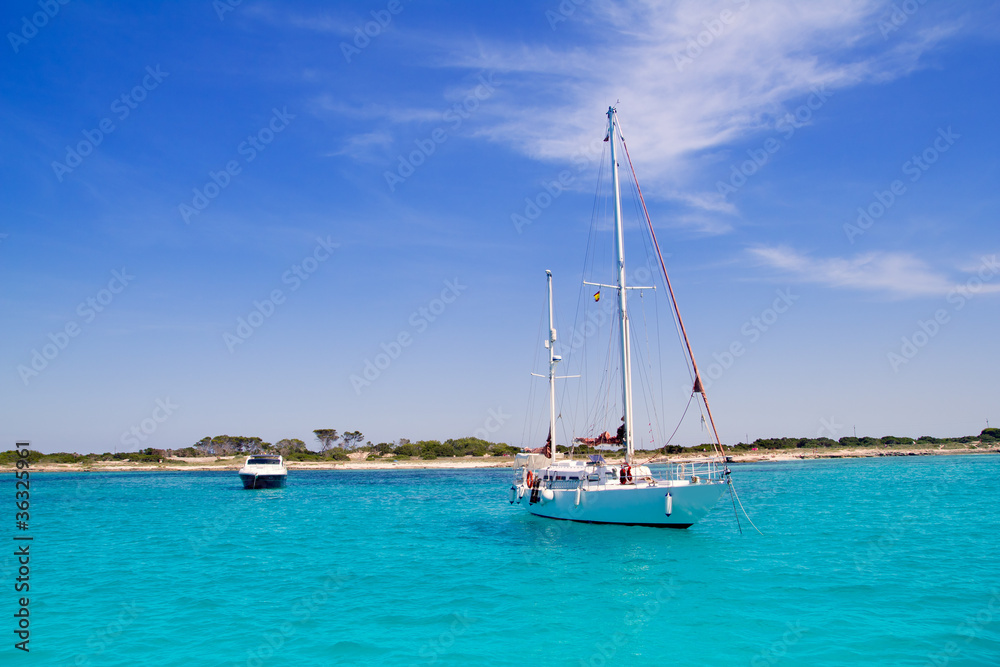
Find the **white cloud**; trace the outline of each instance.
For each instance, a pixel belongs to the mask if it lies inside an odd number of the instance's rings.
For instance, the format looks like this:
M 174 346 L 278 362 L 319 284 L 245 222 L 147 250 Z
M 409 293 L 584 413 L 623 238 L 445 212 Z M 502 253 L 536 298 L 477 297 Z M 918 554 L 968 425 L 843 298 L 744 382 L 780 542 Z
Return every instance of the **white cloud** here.
M 564 46 L 480 42 L 451 50 L 460 54 L 448 64 L 464 67 L 494 69 L 504 84 L 496 100 L 484 112 L 482 135 L 540 160 L 566 162 L 603 131 L 603 112 L 617 100 L 623 129 L 641 177 L 653 196 L 676 198 L 676 190 L 689 186 L 694 168 L 706 164 L 703 155 L 752 134 L 767 130 L 818 87 L 835 94 L 836 89 L 903 76 L 918 67 L 922 55 L 956 30 L 951 27 L 919 28 L 915 19 L 885 40 L 877 26 L 890 4 L 882 0 L 847 0 L 835 3 L 804 3 L 781 0 L 732 0 L 663 2 L 636 0 L 627 3 L 594 1 L 580 5 L 568 20 L 556 26 L 567 35 Z M 711 197 L 712 192 L 687 196 L 692 207 L 719 212 L 719 202 Z
M 353 31 L 362 25 L 360 24 L 352 24 L 342 19 L 328 15 L 316 17 L 307 17 L 292 15 L 287 17 L 289 25 L 315 32 L 336 34 L 342 36 L 351 36 Z
M 241 8 L 240 13 L 257 20 L 265 22 L 275 26 L 286 26 L 312 32 L 331 34 L 347 37 L 353 36 L 355 30 L 363 25 L 366 20 L 357 15 L 352 22 L 344 16 L 337 16 L 326 13 L 316 16 L 309 16 L 293 13 L 284 5 L 263 1 L 253 3 Z
M 944 296 L 956 290 L 971 289 L 983 293 L 1000 293 L 1000 268 L 995 255 L 986 256 L 969 270 L 962 271 L 967 275 L 957 279 L 942 271 L 931 268 L 927 263 L 907 253 L 870 252 L 849 258 L 814 258 L 783 246 L 759 246 L 748 251 L 762 264 L 776 269 L 801 281 L 821 284 L 830 287 L 879 292 L 898 298 L 909 298 L 931 296 Z
M 398 124 L 426 121 L 441 121 L 444 112 L 440 109 L 436 110 L 411 107 L 397 107 L 371 103 L 359 104 L 349 104 L 330 94 L 323 94 L 312 100 L 311 105 L 314 111 L 331 113 L 351 118 L 373 121 L 378 120 L 383 120 Z
M 393 142 L 392 134 L 384 130 L 378 130 L 357 135 L 349 137 L 344 145 L 340 149 L 327 153 L 327 157 L 346 156 L 362 161 L 370 162 L 383 160 Z
M 879 27 L 893 12 L 892 0 L 843 0 L 835 3 L 770 0 L 592 0 L 581 4 L 547 36 L 528 42 L 485 37 L 461 38 L 401 28 L 394 43 L 426 66 L 494 72 L 500 86 L 489 102 L 476 112 L 475 134 L 533 158 L 566 165 L 603 138 L 606 106 L 617 103 L 623 130 L 647 196 L 681 202 L 695 213 L 731 221 L 709 223 L 705 228 L 716 233 L 729 229 L 738 209 L 715 190 L 698 183 L 708 169 L 717 170 L 719 163 L 747 159 L 727 153 L 732 144 L 757 134 L 775 137 L 777 124 L 818 89 L 835 96 L 837 91 L 864 83 L 878 83 L 902 77 L 921 67 L 924 55 L 958 31 L 958 25 L 931 15 L 946 11 L 924 7 L 890 35 L 883 35 Z M 403 104 L 350 106 L 328 96 L 315 100 L 319 111 L 394 124 L 439 120 L 444 110 Z M 298 27 L 313 30 L 338 27 L 325 18 L 295 20 Z M 822 103 L 811 110 L 811 122 L 822 122 Z M 547 24 L 543 8 L 531 20 Z M 441 91 L 447 100 L 467 91 Z M 560 11 L 554 2 L 547 11 Z

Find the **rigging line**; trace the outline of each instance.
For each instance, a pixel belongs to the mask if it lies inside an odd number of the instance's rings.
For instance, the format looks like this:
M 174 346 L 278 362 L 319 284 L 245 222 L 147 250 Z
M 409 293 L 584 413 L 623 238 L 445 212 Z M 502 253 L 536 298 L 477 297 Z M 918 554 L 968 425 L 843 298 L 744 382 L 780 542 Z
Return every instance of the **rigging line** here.
M 614 323 L 612 323 L 605 359 L 604 370 L 602 374 L 602 381 L 598 388 L 598 394 L 594 397 L 601 402 L 595 406 L 595 419 L 598 419 L 598 410 L 601 410 L 600 417 L 600 423 L 605 424 L 604 429 L 607 430 L 606 424 L 610 415 L 615 407 L 612 403 L 612 399 L 613 387 L 616 383 L 617 373 L 615 373 L 612 359 L 614 348 Z M 603 393 L 603 399 L 599 398 Z
M 649 419 L 652 440 L 650 444 L 655 444 L 655 436 L 652 432 L 653 422 L 655 422 L 658 430 L 661 423 L 661 413 L 657 411 L 657 405 L 655 397 L 653 373 L 654 359 L 651 352 L 649 337 L 649 330 L 646 309 L 646 301 L 644 297 L 644 290 L 639 291 L 643 325 L 646 341 L 646 382 L 650 392 L 646 398 L 648 412 L 652 413 L 653 418 Z M 655 356 L 656 366 L 660 367 L 662 380 L 662 358 Z M 662 383 L 658 387 L 661 398 L 664 393 Z M 655 294 L 651 299 L 655 304 Z M 667 418 L 664 411 L 662 418 Z
M 636 369 L 642 391 L 643 403 L 645 407 L 645 417 L 649 425 L 651 433 L 650 445 L 655 445 L 655 438 L 652 432 L 652 425 L 655 420 L 658 427 L 660 423 L 660 416 L 657 412 L 656 407 L 654 387 L 651 369 L 653 360 L 648 353 L 648 326 L 646 326 L 644 290 L 639 291 L 640 310 L 642 311 L 644 328 L 646 329 L 646 338 L 647 348 L 645 356 L 639 343 L 637 330 L 632 330 L 634 345 L 637 357 Z
M 667 393 L 664 389 L 665 385 L 663 379 L 663 361 L 662 336 L 660 332 L 659 299 L 654 299 L 653 303 L 656 311 L 656 334 L 659 377 L 660 399 L 661 403 L 660 411 L 665 417 L 667 413 L 666 406 L 666 399 Z M 684 351 L 684 342 L 678 320 L 672 308 L 670 312 L 672 322 L 674 326 L 674 331 L 677 336 L 677 342 L 681 349 L 681 356 L 684 360 L 684 367 L 687 371 L 690 382 L 694 385 L 695 375 L 687 355 Z M 632 201 L 637 216 L 640 220 L 644 217 L 639 210 L 641 195 L 634 171 L 626 172 L 629 187 Z M 647 257 L 652 258 L 653 254 L 653 249 L 649 243 L 656 240 L 650 235 L 642 234 L 643 244 L 647 251 Z M 622 137 L 622 147 L 627 153 L 624 137 Z M 664 271 L 661 275 L 666 275 Z
M 739 515 L 736 509 L 735 496 L 731 482 L 731 478 L 728 478 L 729 484 L 728 484 L 731 496 L 731 500 L 733 505 L 734 515 L 737 521 L 738 528 L 740 536 L 742 534 L 742 530 L 741 523 L 739 519 Z
M 599 411 L 603 410 L 601 418 L 603 422 L 611 409 L 611 401 L 609 397 L 612 391 L 614 377 L 612 376 L 615 335 L 617 324 L 614 319 L 609 318 L 607 345 L 604 352 L 603 370 L 600 375 L 600 380 L 594 396 L 593 410 L 590 414 L 598 420 Z
M 684 410 L 673 432 L 661 449 L 669 445 L 672 440 L 683 423 L 684 419 L 694 397 L 694 392 L 692 391 Z M 651 457 L 646 463 L 653 460 L 656 456 Z
M 735 487 L 730 477 L 730 487 L 738 503 L 740 508 L 743 512 L 748 521 L 759 534 L 763 536 L 764 535 L 756 526 L 753 522 L 744 508 L 735 489 Z
M 610 396 L 614 382 L 614 378 L 612 370 L 612 355 L 614 336 L 614 323 L 611 323 L 612 331 L 608 338 L 608 346 L 604 358 L 603 369 L 599 375 L 599 382 L 595 389 L 595 400 L 591 403 L 591 407 L 587 414 L 589 420 L 592 425 L 603 424 L 602 430 L 606 430 L 607 415 L 612 411 Z
M 649 230 L 666 282 L 671 299 L 683 336 L 695 375 L 695 389 L 700 395 L 706 409 L 716 442 L 719 453 L 724 459 L 725 454 L 700 377 L 695 359 L 679 310 L 671 282 L 667 273 L 647 208 L 635 175 L 631 159 L 623 137 L 622 144 L 629 163 L 630 168 L 636 181 L 636 185 Z
M 560 399 L 560 413 L 565 409 L 568 400 L 574 415 L 570 419 L 575 425 L 581 412 L 580 404 L 589 405 L 589 394 L 587 386 L 587 378 L 589 378 L 589 348 L 585 331 L 589 307 L 585 300 L 585 288 L 581 285 L 578 295 L 570 346 L 568 350 L 566 368 L 572 368 L 574 364 L 579 366 L 584 379 L 572 393 L 564 387 Z M 604 160 L 602 155 L 599 166 L 586 247 L 581 268 L 581 279 L 585 279 L 589 274 L 589 267 L 594 263 L 594 238 L 599 212 L 600 197 L 604 176 Z M 580 343 L 577 347 L 574 342 L 580 336 Z M 589 415 L 583 411 L 584 420 Z M 578 356 L 581 360 L 577 361 Z
M 654 400 L 654 410 L 657 406 L 660 414 L 665 421 L 667 417 L 666 402 L 666 394 L 664 380 L 664 359 L 662 349 L 662 336 L 659 312 L 659 305 L 660 299 L 655 286 L 659 280 L 654 280 L 653 285 L 652 308 L 656 327 L 653 337 L 657 344 L 657 353 L 655 357 L 656 362 L 654 370 L 658 373 L 657 386 L 660 400 L 658 405 Z M 644 308 L 643 313 L 643 320 L 646 327 L 647 351 L 651 365 L 654 358 L 649 343 L 649 328 L 646 318 L 647 314 Z M 647 251 L 646 260 L 647 267 L 652 256 L 652 250 L 649 246 L 648 239 L 644 239 Z M 663 422 L 657 422 L 657 433 L 659 440 L 663 441 Z M 686 358 L 682 350 L 682 357 L 685 361 L 685 367 L 690 374 Z M 679 329 L 677 333 L 678 342 L 681 343 Z M 653 383 L 651 370 L 650 384 Z M 652 271 L 653 276 L 657 275 Z M 693 382 L 693 375 L 690 380 Z
M 684 342 L 675 311 L 671 309 L 671 320 L 674 325 L 678 343 L 682 350 L 682 356 L 692 387 L 696 378 L 690 362 L 684 350 Z M 633 201 L 636 211 L 636 217 L 640 219 L 644 217 L 639 211 L 639 202 L 641 198 L 637 181 L 633 170 L 631 174 L 632 178 L 628 182 L 632 187 Z M 661 337 L 659 329 L 658 300 L 654 300 L 657 310 L 657 336 L 659 359 L 662 359 Z M 661 401 L 665 401 L 666 393 L 661 389 L 665 386 L 663 382 L 663 364 L 659 364 L 660 375 Z M 652 250 L 649 237 L 642 235 L 643 241 L 651 256 Z M 662 402 L 661 412 L 666 415 L 666 403 Z M 622 138 L 623 148 L 627 149 Z
M 652 306 L 656 328 L 653 338 L 657 341 L 656 371 L 658 371 L 659 413 L 666 420 L 666 393 L 663 380 L 664 366 L 664 360 L 662 354 L 662 338 L 659 313 L 659 300 L 655 286 L 658 281 L 650 282 L 653 286 Z M 644 268 L 649 266 L 653 254 L 648 237 L 643 233 L 643 244 L 646 251 Z M 649 329 L 644 308 L 643 313 L 643 320 L 646 327 L 647 349 L 647 354 L 652 363 L 653 358 L 649 343 Z M 636 217 L 642 219 L 638 207 L 638 198 L 635 192 L 635 181 L 629 181 L 633 188 L 633 202 L 636 212 Z M 662 442 L 663 431 L 661 423 L 657 421 L 657 434 Z M 650 385 L 653 383 L 651 371 Z M 654 411 L 657 406 L 654 398 Z M 680 335 L 678 330 L 678 342 L 680 342 Z M 655 269 L 650 274 L 655 275 Z M 686 357 L 684 366 L 687 367 Z M 639 297 L 642 297 L 642 290 Z
M 588 232 L 588 245 L 581 276 L 581 281 L 593 272 L 597 262 L 596 237 L 601 216 L 601 206 L 602 202 L 601 193 L 605 186 L 605 157 L 607 149 L 602 146 L 602 155 L 598 167 L 598 176 L 593 203 L 590 228 Z M 595 347 L 588 344 L 585 334 L 582 355 L 582 373 L 585 380 L 580 383 L 577 395 L 577 413 L 581 413 L 580 400 L 586 406 L 592 406 L 590 381 L 591 351 Z M 585 293 L 585 286 L 581 284 L 578 296 L 586 305 L 583 310 L 584 319 L 583 328 L 585 332 L 590 310 L 593 306 Z M 584 407 L 582 411 L 585 417 L 589 415 L 589 408 Z M 606 215 L 606 196 L 603 201 Z M 599 394 L 595 394 L 595 401 Z
M 651 354 L 649 339 L 649 330 L 644 298 L 645 290 L 639 290 L 640 302 L 643 306 L 642 313 L 646 339 L 646 359 L 649 366 L 647 382 L 651 390 L 654 385 L 652 370 L 654 358 Z M 659 371 L 659 383 L 657 387 L 659 391 L 661 402 L 666 400 L 663 382 L 663 367 L 659 336 L 658 302 L 654 287 L 653 304 L 656 313 L 658 354 L 655 358 L 657 367 Z M 641 220 L 642 216 L 639 206 L 639 200 L 636 182 L 633 175 L 627 172 L 625 179 L 629 188 L 630 200 L 637 220 Z M 643 269 L 649 267 L 653 252 L 649 236 L 645 234 L 640 234 L 645 252 Z M 661 428 L 655 398 L 655 393 L 650 393 L 647 402 L 654 415 L 657 428 Z M 666 415 L 665 402 L 660 404 L 660 414 Z M 680 334 L 678 330 L 678 340 L 680 343 Z M 659 434 L 662 441 L 662 431 Z M 686 357 L 684 363 L 687 367 Z
M 666 387 L 664 382 L 663 369 L 662 337 L 660 324 L 659 311 L 659 300 L 654 300 L 655 320 L 656 326 L 657 358 L 661 361 L 658 365 L 660 394 L 660 411 L 663 416 L 665 424 L 667 419 L 666 406 Z
M 533 376 L 529 376 L 528 405 L 522 430 L 521 445 L 523 446 L 529 436 L 529 430 L 533 430 L 536 426 L 535 419 L 535 397 L 536 393 L 535 388 L 537 384 Z M 535 340 L 541 339 L 541 334 L 547 308 L 545 307 L 547 296 L 543 296 L 542 307 L 539 311 L 540 315 L 539 320 L 538 329 Z M 538 367 L 540 358 L 540 351 L 536 343 L 534 346 L 534 356 L 530 367 L 533 369 Z

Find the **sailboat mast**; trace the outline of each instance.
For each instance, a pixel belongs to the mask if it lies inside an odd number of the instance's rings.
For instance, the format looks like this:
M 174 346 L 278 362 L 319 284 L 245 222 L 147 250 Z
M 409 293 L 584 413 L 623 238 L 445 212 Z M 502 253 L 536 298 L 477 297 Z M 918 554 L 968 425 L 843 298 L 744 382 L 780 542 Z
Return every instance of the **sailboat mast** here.
M 621 211 L 621 201 L 619 175 L 615 144 L 615 108 L 610 106 L 608 111 L 609 125 L 608 134 L 613 178 L 616 249 L 618 303 L 621 343 L 622 392 L 623 408 L 624 440 L 626 446 L 626 463 L 632 465 L 634 453 L 633 439 L 631 370 L 629 332 L 629 323 L 627 315 L 626 298 L 627 293 L 624 254 L 624 242 Z
M 546 345 L 549 351 L 549 391 L 550 397 L 549 456 L 550 465 L 555 463 L 556 443 L 555 426 L 556 422 L 555 403 L 555 393 L 556 365 L 562 358 L 554 353 L 554 344 L 556 340 L 556 332 L 554 325 L 552 290 L 552 272 L 546 269 L 548 294 L 549 328 L 549 335 Z

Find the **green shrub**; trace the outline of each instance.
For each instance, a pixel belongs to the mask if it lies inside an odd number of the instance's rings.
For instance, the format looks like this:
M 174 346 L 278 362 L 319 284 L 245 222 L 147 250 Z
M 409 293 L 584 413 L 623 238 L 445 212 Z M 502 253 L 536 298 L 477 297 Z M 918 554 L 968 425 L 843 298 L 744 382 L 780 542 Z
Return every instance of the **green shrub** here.
M 430 440 L 426 441 L 420 441 L 416 443 L 420 448 L 422 458 L 431 453 L 435 457 L 455 457 L 455 450 L 450 444 L 442 443 L 436 440 Z
M 321 454 L 305 450 L 307 451 L 291 451 L 284 455 L 284 459 L 287 461 L 324 461 L 328 459 Z
M 484 440 L 473 437 L 466 437 L 464 438 L 447 440 L 444 444 L 452 447 L 456 456 L 485 456 L 491 444 Z
M 326 451 L 325 454 L 327 458 L 338 461 L 346 461 L 350 460 L 348 451 L 342 447 L 334 447 Z
M 412 443 L 407 443 L 396 447 L 393 452 L 395 454 L 399 456 L 406 457 L 416 456 L 420 455 L 420 448 Z

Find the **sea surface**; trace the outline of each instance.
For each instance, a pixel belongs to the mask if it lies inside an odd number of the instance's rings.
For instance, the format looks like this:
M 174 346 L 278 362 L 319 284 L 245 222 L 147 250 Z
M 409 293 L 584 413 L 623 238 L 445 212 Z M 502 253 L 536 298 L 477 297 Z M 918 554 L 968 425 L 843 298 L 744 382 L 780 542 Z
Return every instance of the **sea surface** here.
M 234 472 L 34 473 L 31 478 L 30 656 L 14 650 L 13 548 L 0 557 L 3 598 L 0 662 L 5 665 L 594 665 L 1000 665 L 1000 455 L 831 460 L 733 465 L 733 475 L 743 504 L 763 535 L 757 534 L 742 515 L 740 535 L 728 493 L 705 520 L 686 530 L 580 524 L 536 518 L 507 501 L 510 470 L 290 472 L 286 489 L 245 491 Z M 13 475 L 4 475 L 9 516 L 8 544 L 14 544 Z

